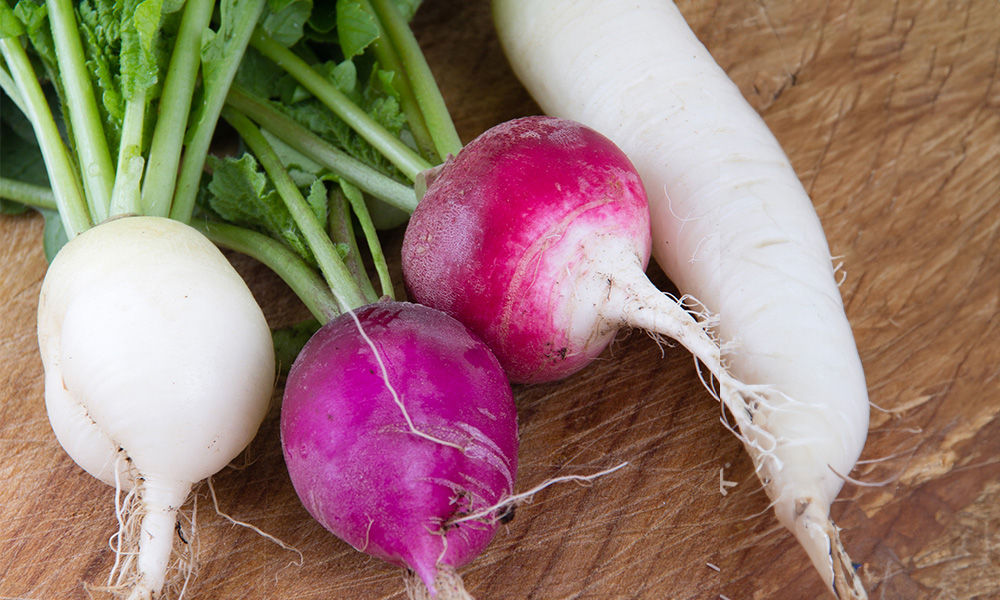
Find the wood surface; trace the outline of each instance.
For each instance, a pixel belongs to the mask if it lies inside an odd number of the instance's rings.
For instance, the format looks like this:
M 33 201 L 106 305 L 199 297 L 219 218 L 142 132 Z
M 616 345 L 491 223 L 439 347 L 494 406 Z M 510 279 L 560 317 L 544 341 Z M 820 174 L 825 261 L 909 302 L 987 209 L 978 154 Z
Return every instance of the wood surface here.
M 846 485 L 832 512 L 873 599 L 1000 599 L 1000 216 L 1000 3 L 995 0 L 860 0 L 727 2 L 707 0 L 679 3 L 693 28 L 771 126 L 809 190 L 843 270 L 842 292 L 867 374 L 873 408 L 868 443 L 853 478 L 876 485 Z M 462 571 L 469 589 L 478 599 L 774 599 L 823 598 L 823 586 L 791 536 L 776 524 L 739 442 L 719 424 L 719 405 L 702 389 L 688 354 L 637 333 L 622 336 L 597 363 L 566 382 L 516 388 L 522 443 L 519 491 L 563 475 L 588 475 L 628 460 L 629 465 L 586 486 L 568 483 L 551 486 L 520 507 L 483 556 Z M 116 529 L 112 490 L 82 472 L 59 448 L 44 416 L 42 370 L 34 340 L 36 299 L 46 266 L 40 249 L 41 220 L 30 217 L 0 217 L 0 599 L 67 600 L 87 598 L 86 584 L 101 584 L 115 560 L 107 542 Z M 405 598 L 400 570 L 359 554 L 324 531 L 300 506 L 283 468 L 273 411 L 239 469 L 227 469 L 213 479 L 219 510 L 297 548 L 294 552 L 218 514 L 205 487 L 197 498 L 199 569 L 185 599 L 274 599 Z M 465 141 L 499 121 L 539 111 L 505 65 L 484 0 L 426 0 L 414 23 Z M 232 259 L 247 277 L 273 325 L 287 324 L 305 314 L 283 286 L 262 268 L 238 256 Z M 398 250 L 399 231 L 385 236 L 390 254 Z M 666 290 L 670 284 L 654 265 L 649 275 Z M 738 484 L 720 494 L 720 475 Z

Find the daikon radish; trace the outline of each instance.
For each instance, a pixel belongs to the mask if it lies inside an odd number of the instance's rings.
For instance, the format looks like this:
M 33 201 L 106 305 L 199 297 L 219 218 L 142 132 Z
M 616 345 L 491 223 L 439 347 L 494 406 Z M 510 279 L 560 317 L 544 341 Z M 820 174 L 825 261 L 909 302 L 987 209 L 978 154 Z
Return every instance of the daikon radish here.
M 494 0 L 494 18 L 504 49 L 517 75 L 546 113 L 581 122 L 608 136 L 625 151 L 643 179 L 651 205 L 653 256 L 682 293 L 694 297 L 711 316 L 712 330 L 731 375 L 746 384 L 767 386 L 760 394 L 733 393 L 722 385 L 719 394 L 753 462 L 781 523 L 792 531 L 833 593 L 839 597 L 865 598 L 864 590 L 841 543 L 828 511 L 860 454 L 867 434 L 869 405 L 863 369 L 841 299 L 825 234 L 810 200 L 775 137 L 693 33 L 673 3 L 660 0 Z

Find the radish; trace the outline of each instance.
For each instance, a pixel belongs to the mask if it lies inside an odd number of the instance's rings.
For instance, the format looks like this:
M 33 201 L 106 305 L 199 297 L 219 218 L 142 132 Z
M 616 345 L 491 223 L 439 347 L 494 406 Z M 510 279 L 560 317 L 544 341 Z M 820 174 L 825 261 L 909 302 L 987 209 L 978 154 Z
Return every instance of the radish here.
M 436 310 L 414 304 L 389 301 L 369 305 L 330 321 L 310 339 L 293 365 L 286 385 L 281 416 L 282 448 L 291 479 L 308 512 L 326 528 L 358 550 L 410 569 L 416 579 L 407 583 L 412 594 L 427 592 L 433 598 L 469 598 L 455 569 L 473 560 L 491 540 L 498 525 L 496 516 L 453 524 L 453 520 L 488 508 L 513 495 L 518 443 L 515 406 L 504 372 L 488 348 L 457 321 Z
M 114 487 L 119 531 L 115 538 L 116 562 L 104 588 L 134 600 L 161 598 L 175 583 L 167 574 L 173 562 L 176 520 L 194 485 L 220 471 L 250 444 L 270 405 L 276 370 L 272 334 L 254 296 L 220 250 L 201 233 L 187 224 L 204 168 L 207 152 L 230 83 L 265 3 L 263 0 L 228 0 L 220 3 L 216 30 L 211 27 L 217 4 L 213 0 L 189 0 L 166 15 L 158 3 L 22 2 L 13 9 L 0 1 L 0 40 L 5 75 L 0 85 L 26 115 L 37 144 L 25 144 L 25 153 L 39 149 L 52 188 L 52 200 L 39 207 L 64 235 L 47 236 L 47 255 L 52 260 L 39 294 L 37 334 L 45 378 L 45 408 L 58 441 L 72 459 L 93 476 Z M 43 85 L 52 85 L 64 110 L 59 127 Z M 180 560 L 188 578 L 194 569 L 190 545 Z M 44 66 L 49 78 L 35 75 L 35 64 Z M 48 240 L 65 238 L 62 248 Z
M 427 188 L 407 225 L 402 250 L 404 280 L 414 300 L 450 313 L 471 328 L 494 350 L 513 382 L 540 382 L 561 379 L 586 366 L 604 350 L 622 326 L 655 327 L 651 320 L 658 309 L 683 320 L 693 339 L 699 334 L 698 323 L 661 294 L 643 274 L 650 255 L 649 217 L 644 189 L 634 168 L 622 152 L 604 136 L 575 122 L 549 117 L 524 117 L 495 126 L 469 143 L 442 166 L 425 174 Z M 682 333 L 665 330 L 657 332 L 682 337 Z
M 412 66 L 414 45 L 399 42 L 410 33 L 392 1 L 342 2 L 336 7 L 337 36 L 345 46 L 343 62 L 318 69 L 301 58 L 330 54 L 305 47 L 314 39 L 330 40 L 329 6 L 313 21 L 304 3 L 267 3 L 257 0 L 208 1 L 187 0 L 179 17 L 159 15 L 172 26 L 158 29 L 155 3 L 108 3 L 99 11 L 75 11 L 65 0 L 54 0 L 62 37 L 75 37 L 72 18 L 99 18 L 119 24 L 140 47 L 122 53 L 121 90 L 115 78 L 95 77 L 106 104 L 73 102 L 91 108 L 67 113 L 73 131 L 102 136 L 102 118 L 121 140 L 112 186 L 101 168 L 83 177 L 70 157 L 20 39 L 8 35 L 48 33 L 24 29 L 46 25 L 43 13 L 23 22 L 0 0 L 4 28 L 0 42 L 11 77 L 0 77 L 0 84 L 30 118 L 46 161 L 54 202 L 32 189 L 4 184 L 22 202 L 45 208 L 55 204 L 70 242 L 60 250 L 44 285 L 39 329 L 54 430 L 73 458 L 94 475 L 146 503 L 135 512 L 143 524 L 138 556 L 128 546 L 118 583 L 128 584 L 136 570 L 132 599 L 160 597 L 172 544 L 176 511 L 195 482 L 216 472 L 254 435 L 272 389 L 274 362 L 268 330 L 249 295 L 208 240 L 254 257 L 279 274 L 324 327 L 295 364 L 281 425 L 291 474 L 305 505 L 320 521 L 355 546 L 413 570 L 407 586 L 415 597 L 468 597 L 455 570 L 480 553 L 495 533 L 499 511 L 512 501 L 517 449 L 517 424 L 509 382 L 490 351 L 455 320 L 429 308 L 392 301 L 393 285 L 362 190 L 396 208 L 410 211 L 416 202 L 413 186 L 393 178 L 413 176 L 457 143 L 450 120 L 427 104 L 428 85 L 419 74 L 399 79 L 364 59 L 358 62 L 372 74 L 364 83 L 351 59 L 372 43 L 371 28 L 395 32 L 382 42 L 381 55 Z M 219 115 L 231 124 L 249 151 L 238 157 L 211 157 L 208 185 L 202 185 L 207 149 Z M 248 42 L 324 101 L 337 100 L 332 115 L 300 89 L 262 98 L 252 92 L 291 80 L 267 69 L 256 54 L 239 64 Z M 405 111 L 425 124 L 410 131 L 429 156 L 422 156 L 386 129 L 402 132 L 396 90 L 422 90 Z M 82 52 L 67 66 L 45 63 L 57 75 L 72 70 L 75 91 L 88 95 Z M 89 143 L 80 148 L 79 163 L 109 152 Z M 381 487 L 364 487 L 357 473 L 389 476 Z M 124 68 L 137 55 L 152 61 L 151 72 Z M 303 122 L 334 136 L 346 147 L 335 146 L 304 128 Z M 372 414 L 358 422 L 316 417 L 329 407 L 331 416 Z M 163 72 L 154 61 L 173 43 L 173 56 Z M 153 214 L 92 225 L 104 215 Z M 135 390 L 145 381 L 164 387 L 141 397 Z M 85 48 L 101 68 L 104 50 L 94 45 Z M 231 85 L 238 66 L 247 90 Z M 363 129 L 361 136 L 351 136 L 342 120 Z M 158 117 L 149 140 L 146 116 Z M 303 32 L 314 24 L 322 28 L 316 38 Z M 109 200 L 89 192 L 110 188 Z M 369 269 L 378 275 L 378 290 L 368 277 Z M 217 11 L 219 30 L 208 29 Z M 333 391 L 318 384 L 341 381 Z M 191 461 L 205 451 L 212 460 Z M 251 119 L 271 128 L 265 135 Z M 124 107 L 106 103 L 125 97 Z M 394 155 L 384 161 L 375 149 Z M 215 295 L 205 281 L 219 284 Z M 173 402 L 174 391 L 188 394 Z
M 795 534 L 831 591 L 841 597 L 865 597 L 865 592 L 840 541 L 828 510 L 861 452 L 867 433 L 869 404 L 863 370 L 839 292 L 825 235 L 810 200 L 776 139 L 690 29 L 673 3 L 657 0 L 630 1 L 627 10 L 614 0 L 493 0 L 494 19 L 504 49 L 517 75 L 546 113 L 584 123 L 610 137 L 634 162 L 649 194 L 654 257 L 677 286 L 718 318 L 712 333 L 719 341 L 730 374 L 758 388 L 752 393 L 730 393 L 721 385 L 721 396 L 753 461 L 779 521 Z
M 97 478 L 124 491 L 135 490 L 140 505 L 132 515 L 141 519 L 134 576 L 124 570 L 120 583 L 132 583 L 131 598 L 151 598 L 162 589 L 172 553 L 177 512 L 196 483 L 219 472 L 249 444 L 266 414 L 273 389 L 274 359 L 269 328 L 249 289 L 221 252 L 197 231 L 176 221 L 155 217 L 120 218 L 84 232 L 65 245 L 47 270 L 39 299 L 37 328 L 40 353 L 45 372 L 46 409 L 57 439 L 74 461 Z
M 307 511 L 330 531 L 359 550 L 409 569 L 407 588 L 412 597 L 469 598 L 455 569 L 474 559 L 492 539 L 499 518 L 497 509 L 512 501 L 517 456 L 517 423 L 511 388 L 500 364 L 487 347 L 456 320 L 430 307 L 391 300 L 392 282 L 384 282 L 382 300 L 373 299 L 370 282 L 356 280 L 364 270 L 349 271 L 343 260 L 360 252 L 352 234 L 338 227 L 322 228 L 266 137 L 246 116 L 228 109 L 223 114 L 264 167 L 301 231 L 342 314 L 334 315 L 315 303 L 314 316 L 323 325 L 308 341 L 293 363 L 284 391 L 281 418 L 282 446 L 291 480 Z M 362 201 L 350 202 L 365 229 L 371 228 Z M 381 255 L 376 237 L 365 235 L 372 257 Z M 296 292 L 306 300 L 311 284 Z M 272 262 L 277 270 L 285 270 L 280 260 Z M 336 246 L 347 247 L 344 258 Z
M 297 183 L 290 171 L 309 161 L 275 141 L 285 139 L 290 148 L 307 139 L 303 152 L 322 161 L 332 155 L 324 141 L 294 133 L 299 126 L 286 117 L 265 118 L 272 105 L 241 90 L 231 95 L 222 116 L 240 136 L 250 154 L 214 162 L 208 204 L 219 213 L 238 213 L 246 197 L 230 198 L 221 182 L 242 180 L 240 187 L 263 197 L 279 197 L 306 247 L 315 277 L 290 276 L 286 279 L 322 325 L 302 348 L 289 371 L 281 411 L 282 448 L 292 483 L 306 510 L 323 526 L 357 549 L 408 569 L 407 590 L 413 598 L 470 598 L 456 570 L 478 556 L 494 536 L 503 507 L 512 502 L 518 447 L 516 414 L 509 381 L 489 348 L 458 321 L 435 309 L 391 299 L 394 292 L 366 206 L 353 182 L 368 179 L 337 175 L 340 183 L 326 194 L 324 167 L 315 165 L 308 185 Z M 359 257 L 365 244 L 380 278 L 381 298 L 377 294 Z M 347 202 L 364 236 L 364 246 L 355 238 L 351 224 L 342 222 Z M 305 63 L 295 63 L 294 71 L 316 85 L 324 81 Z M 243 243 L 220 242 L 255 254 L 263 245 L 241 234 Z M 280 274 L 291 275 L 283 259 L 259 257 Z M 284 55 L 274 41 L 259 36 L 256 47 Z M 326 224 L 314 208 L 327 195 L 327 216 Z M 280 126 L 273 138 L 253 119 Z M 228 226 L 205 225 L 209 236 L 224 233 Z M 272 228 L 269 233 L 281 239 L 286 230 Z M 263 184 L 257 164 L 265 171 L 268 184 Z M 321 300 L 328 294 L 337 306 Z

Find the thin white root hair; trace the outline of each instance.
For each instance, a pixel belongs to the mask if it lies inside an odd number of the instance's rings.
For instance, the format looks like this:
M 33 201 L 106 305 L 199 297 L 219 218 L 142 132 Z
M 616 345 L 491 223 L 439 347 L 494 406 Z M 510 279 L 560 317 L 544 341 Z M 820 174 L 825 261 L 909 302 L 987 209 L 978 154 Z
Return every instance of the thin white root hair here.
M 117 598 L 133 598 L 137 592 L 136 587 L 142 576 L 138 569 L 139 541 L 142 529 L 142 520 L 147 512 L 142 500 L 144 485 L 142 478 L 131 465 L 126 453 L 122 450 L 116 464 L 115 511 L 119 529 L 108 539 L 109 546 L 115 554 L 115 561 L 104 585 L 83 584 L 85 591 L 90 597 L 94 593 L 111 595 Z M 177 518 L 187 520 L 191 525 L 188 538 L 183 537 L 179 523 L 175 530 L 175 536 L 184 543 L 179 550 L 176 543 L 171 551 L 171 560 L 167 568 L 168 575 L 157 598 L 172 597 L 182 600 L 189 581 L 195 576 L 198 566 L 195 559 L 198 542 L 197 531 L 193 517 L 197 509 L 197 497 L 192 493 L 193 503 L 190 519 L 182 510 L 177 510 Z M 123 460 L 129 465 L 135 482 L 131 490 L 122 498 L 122 487 L 118 468 Z
M 360 552 L 365 553 L 370 543 L 370 532 L 375 520 L 368 515 L 368 524 L 366 530 L 365 540 L 364 545 L 360 548 L 355 548 Z
M 524 492 L 510 496 L 487 508 L 458 518 L 449 520 L 446 524 L 451 525 L 474 520 L 492 523 L 498 520 L 496 513 L 502 509 L 532 501 L 534 495 L 553 484 L 570 481 L 574 481 L 584 484 L 589 483 L 598 478 L 614 472 L 628 465 L 628 461 L 620 463 L 616 466 L 588 476 L 570 475 L 557 477 L 546 481 Z
M 346 312 L 350 315 L 363 339 L 373 353 L 379 367 L 384 382 L 394 401 L 401 411 L 411 433 L 435 443 L 454 448 L 458 450 L 464 454 L 465 449 L 458 444 L 441 439 L 417 429 L 410 416 L 401 397 L 399 395 L 390 381 L 387 368 L 382 358 L 381 354 L 362 326 L 360 321 L 353 310 L 348 309 Z
M 115 462 L 115 514 L 118 524 L 118 531 L 109 538 L 109 545 L 115 553 L 115 561 L 110 571 L 106 585 L 111 586 L 115 575 L 120 567 L 122 554 L 122 541 L 124 536 L 126 521 L 125 507 L 135 498 L 135 485 L 122 500 L 121 466 L 128 458 L 123 450 L 119 449 Z
M 839 472 L 831 466 L 827 465 L 833 473 L 846 482 L 861 487 L 883 487 L 896 481 L 902 476 L 902 471 L 887 479 L 879 482 L 867 482 L 859 480 Z
M 720 483 L 720 494 L 724 496 L 728 495 L 728 488 L 734 487 L 738 485 L 738 482 L 726 480 L 724 476 L 724 471 L 726 467 L 720 467 L 719 477 Z M 729 466 L 728 462 L 725 466 Z
M 913 407 L 907 406 L 893 409 L 885 408 L 870 401 L 869 402 L 869 406 L 881 412 L 888 414 L 900 414 L 905 412 Z
M 439 530 L 440 532 L 439 538 L 441 539 L 442 543 L 442 549 L 439 555 L 437 560 L 437 564 L 441 564 L 448 550 L 448 539 L 446 534 L 443 530 Z
M 836 285 L 840 288 L 846 280 L 847 276 L 843 261 L 838 261 L 833 267 L 833 271 L 835 276 L 839 275 Z
M 717 325 L 720 321 L 720 315 L 713 312 L 699 300 L 694 296 L 690 294 L 684 294 L 679 298 L 675 298 L 672 294 L 666 293 L 668 297 L 674 298 L 676 303 L 686 310 L 690 314 L 694 317 L 697 322 L 710 327 Z M 717 341 L 714 335 L 711 331 L 705 331 Z
M 681 227 L 678 231 L 678 235 L 683 232 L 684 228 L 688 222 L 694 222 L 708 218 L 709 218 L 709 215 L 704 215 L 696 217 L 689 216 L 685 217 L 682 217 L 675 212 L 672 204 L 672 200 L 668 192 L 666 184 L 664 185 L 662 190 L 665 198 L 668 210 L 675 219 L 681 223 Z M 689 212 L 693 212 L 693 208 L 692 210 Z
M 776 501 L 770 499 L 766 506 L 761 510 L 754 513 L 748 514 L 736 520 L 740 522 L 748 522 L 753 521 L 765 515 L 769 514 L 773 511 Z
M 909 455 L 910 457 L 923 443 L 918 442 L 911 448 L 904 451 L 895 452 L 886 456 L 876 458 L 860 460 L 856 461 L 856 465 L 862 465 L 875 464 L 885 462 Z M 910 433 L 921 433 L 922 429 L 907 431 Z
M 207 486 L 209 490 L 213 505 L 217 514 L 230 522 L 234 525 L 244 527 L 273 542 L 282 548 L 289 551 L 296 553 L 299 557 L 298 561 L 292 561 L 298 566 L 304 565 L 304 556 L 301 551 L 278 538 L 249 523 L 242 521 L 236 519 L 221 510 L 219 505 L 212 478 L 207 479 Z

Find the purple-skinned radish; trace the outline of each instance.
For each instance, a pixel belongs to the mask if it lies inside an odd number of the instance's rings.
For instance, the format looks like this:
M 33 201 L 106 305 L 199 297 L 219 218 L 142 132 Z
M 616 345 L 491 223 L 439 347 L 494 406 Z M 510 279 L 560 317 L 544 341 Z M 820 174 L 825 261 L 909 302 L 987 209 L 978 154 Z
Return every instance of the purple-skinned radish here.
M 455 570 L 478 556 L 496 533 L 498 515 L 455 524 L 456 519 L 500 505 L 513 495 L 518 445 L 516 414 L 511 388 L 501 367 L 489 349 L 461 323 L 439 311 L 407 302 L 382 301 L 336 317 L 313 335 L 291 367 L 282 406 L 281 431 L 283 452 L 293 485 L 308 512 L 327 529 L 358 550 L 410 570 L 407 587 L 412 597 L 469 598 Z

